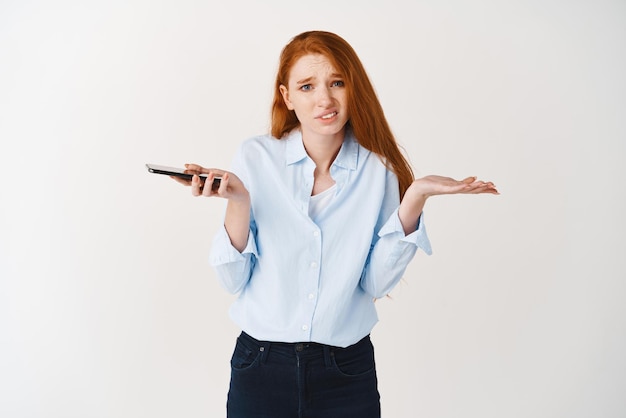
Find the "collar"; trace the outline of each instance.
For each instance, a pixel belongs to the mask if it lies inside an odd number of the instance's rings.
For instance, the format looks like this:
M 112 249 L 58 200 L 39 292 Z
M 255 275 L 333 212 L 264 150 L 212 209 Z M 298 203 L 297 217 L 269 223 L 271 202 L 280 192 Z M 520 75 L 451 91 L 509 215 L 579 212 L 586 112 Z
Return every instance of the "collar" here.
M 339 152 L 333 164 L 345 169 L 356 170 L 358 163 L 359 146 L 350 129 L 347 129 L 343 143 Z M 308 157 L 303 144 L 301 130 L 295 129 L 282 141 L 286 141 L 286 152 L 285 157 L 286 165 L 294 164 Z

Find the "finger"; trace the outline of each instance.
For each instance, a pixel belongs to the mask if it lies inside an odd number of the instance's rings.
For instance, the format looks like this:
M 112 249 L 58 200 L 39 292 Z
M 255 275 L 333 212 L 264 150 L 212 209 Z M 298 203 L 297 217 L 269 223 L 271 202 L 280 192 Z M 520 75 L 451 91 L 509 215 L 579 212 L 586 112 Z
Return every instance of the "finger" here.
M 487 182 L 481 181 L 475 181 L 470 185 L 471 189 L 471 190 L 482 189 L 490 187 Z
M 475 182 L 477 178 L 476 176 L 471 176 L 462 180 L 462 183 L 469 184 L 471 184 Z
M 200 196 L 202 192 L 201 187 L 201 183 L 200 179 L 198 175 L 193 175 L 191 183 L 192 196 Z
M 214 192 L 212 189 L 212 185 L 215 177 L 214 173 L 210 172 L 209 172 L 205 180 L 203 189 L 202 190 L 202 195 L 206 197 L 208 197 L 214 194 Z
M 470 193 L 478 188 L 482 186 L 483 183 L 479 181 L 476 181 L 475 178 L 469 178 L 464 180 L 461 187 L 462 187 L 462 192 L 465 193 Z M 473 179 L 473 181 L 469 183 L 465 182 L 470 180 L 467 179 Z
M 183 165 L 186 167 L 184 168 L 190 171 L 194 171 L 200 173 L 205 173 L 206 171 L 207 170 L 203 167 L 197 164 L 192 163 L 188 163 Z
M 219 188 L 222 182 L 222 179 L 224 171 L 218 171 L 212 170 L 211 173 L 212 177 L 211 186 L 211 190 L 214 194 L 218 193 Z
M 224 171 L 221 175 L 221 179 L 220 184 L 216 192 L 217 194 L 221 196 L 225 196 L 228 187 L 228 183 L 230 179 L 229 173 Z
M 499 194 L 499 193 L 495 187 L 486 183 L 481 186 L 474 189 L 471 193 L 475 194 L 488 193 L 495 194 Z
M 476 191 L 481 189 L 484 185 L 480 182 L 474 182 L 470 184 L 462 184 L 459 190 L 459 193 L 469 194 L 474 193 L 476 193 Z

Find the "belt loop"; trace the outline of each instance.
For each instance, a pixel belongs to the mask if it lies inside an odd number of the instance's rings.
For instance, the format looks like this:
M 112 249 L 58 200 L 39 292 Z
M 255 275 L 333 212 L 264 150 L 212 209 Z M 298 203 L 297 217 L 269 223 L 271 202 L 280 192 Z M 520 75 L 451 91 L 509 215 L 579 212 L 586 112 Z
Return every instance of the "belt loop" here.
M 331 350 L 329 346 L 325 344 L 323 346 L 324 351 L 324 355 L 326 368 L 331 368 L 332 364 L 331 359 Z

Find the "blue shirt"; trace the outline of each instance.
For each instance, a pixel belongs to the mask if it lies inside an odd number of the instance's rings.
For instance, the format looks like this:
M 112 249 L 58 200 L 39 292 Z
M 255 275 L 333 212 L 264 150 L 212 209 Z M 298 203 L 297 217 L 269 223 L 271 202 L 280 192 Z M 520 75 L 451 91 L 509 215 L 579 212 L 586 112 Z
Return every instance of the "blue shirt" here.
M 287 342 L 315 342 L 343 347 L 356 343 L 370 332 L 378 320 L 374 300 L 388 294 L 401 278 L 419 247 L 428 254 L 432 252 L 421 215 L 417 231 L 405 236 L 398 216 L 399 194 L 397 177 L 385 167 L 379 156 L 360 146 L 349 131 L 329 172 L 337 184 L 336 194 L 328 206 L 313 221 L 309 216 L 308 206 L 313 185 L 315 164 L 305 151 L 300 131 L 295 130 L 286 138 L 278 140 L 270 136 L 258 136 L 243 142 L 234 159 L 232 170 L 243 182 L 249 192 L 251 201 L 251 220 L 247 247 L 240 253 L 232 245 L 224 227 L 219 230 L 213 242 L 209 259 L 226 291 L 240 294 L 230 309 L 231 318 L 244 331 L 259 340 Z

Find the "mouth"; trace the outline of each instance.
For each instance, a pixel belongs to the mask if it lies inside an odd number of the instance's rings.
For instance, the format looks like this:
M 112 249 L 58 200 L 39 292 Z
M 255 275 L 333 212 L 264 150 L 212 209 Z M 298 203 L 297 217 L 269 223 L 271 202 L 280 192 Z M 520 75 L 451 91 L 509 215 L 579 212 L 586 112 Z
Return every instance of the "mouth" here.
M 338 114 L 338 112 L 334 111 L 333 112 L 320 116 L 320 119 L 325 120 L 331 119 L 332 118 Z

